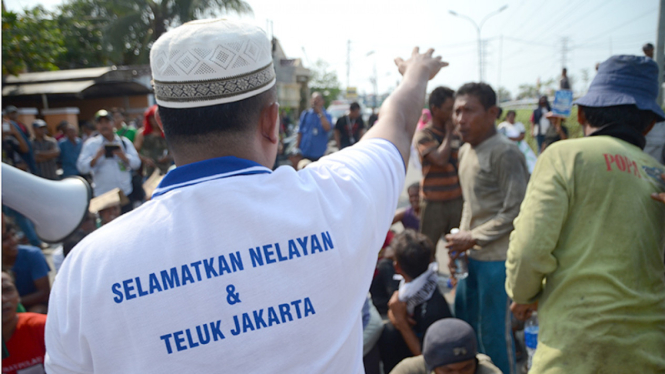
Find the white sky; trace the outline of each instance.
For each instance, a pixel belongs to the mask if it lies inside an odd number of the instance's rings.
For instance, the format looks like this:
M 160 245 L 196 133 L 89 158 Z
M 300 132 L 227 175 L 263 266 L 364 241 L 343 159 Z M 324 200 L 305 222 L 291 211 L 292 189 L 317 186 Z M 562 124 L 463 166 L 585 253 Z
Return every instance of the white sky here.
M 376 63 L 379 93 L 397 85 L 398 76 L 393 61 L 396 56 L 408 57 L 416 44 L 423 49 L 432 47 L 450 63 L 430 84 L 428 91 L 439 85 L 447 85 L 454 89 L 467 82 L 478 80 L 477 33 L 470 21 L 449 14 L 450 9 L 480 22 L 488 14 L 507 4 L 509 8 L 485 22 L 481 38 L 487 39 L 485 80 L 496 89 L 499 82 L 515 96 L 521 83 L 534 84 L 539 77 L 544 81 L 559 75 L 562 64 L 562 37 L 569 37 L 567 60 L 568 73 L 576 79 L 574 90 L 583 90 L 582 69 L 587 69 L 593 79 L 595 64 L 614 54 L 642 54 L 641 47 L 646 41 L 655 44 L 659 1 L 655 0 L 548 0 L 409 0 L 336 0 L 332 1 L 298 0 L 246 0 L 254 10 L 254 15 L 242 17 L 265 29 L 267 19 L 272 20 L 274 33 L 290 58 L 303 58 L 306 67 L 319 59 L 326 61 L 335 70 L 342 85 L 346 86 L 347 40 L 351 40 L 351 62 L 350 85 L 358 87 L 358 93 L 371 93 L 373 89 L 369 79 Z M 63 0 L 4 0 L 9 11 L 41 4 L 50 10 Z M 370 57 L 365 56 L 369 51 L 376 51 Z

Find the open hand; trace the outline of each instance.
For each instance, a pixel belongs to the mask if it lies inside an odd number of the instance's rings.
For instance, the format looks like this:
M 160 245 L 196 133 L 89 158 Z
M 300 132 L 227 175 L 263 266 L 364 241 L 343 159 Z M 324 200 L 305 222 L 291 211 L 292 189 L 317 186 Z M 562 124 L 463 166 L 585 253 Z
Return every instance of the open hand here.
M 531 317 L 532 313 L 538 309 L 538 302 L 530 304 L 519 304 L 512 302 L 510 309 L 511 311 L 518 320 L 524 321 Z
M 662 193 L 653 193 L 651 196 L 651 198 L 657 201 L 659 201 L 665 204 L 665 192 L 660 192 Z M 665 183 L 665 174 L 661 174 L 661 178 Z
M 410 58 L 406 61 L 399 57 L 395 59 L 395 63 L 397 66 L 400 74 L 404 75 L 408 72 L 414 71 L 417 72 L 422 71 L 427 72 L 429 79 L 433 79 L 442 67 L 448 66 L 448 63 L 441 60 L 441 56 L 432 57 L 434 49 L 430 48 L 423 54 L 419 54 L 419 48 L 415 47 Z

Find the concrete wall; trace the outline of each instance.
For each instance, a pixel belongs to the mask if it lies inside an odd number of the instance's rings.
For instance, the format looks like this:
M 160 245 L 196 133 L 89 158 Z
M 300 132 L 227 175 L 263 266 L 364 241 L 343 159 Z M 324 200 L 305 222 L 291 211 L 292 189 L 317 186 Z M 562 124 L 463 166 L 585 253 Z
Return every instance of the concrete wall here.
M 61 121 L 65 120 L 76 127 L 78 132 L 78 115 L 80 112 L 79 108 L 75 107 L 70 107 L 68 108 L 63 108 L 45 109 L 41 111 L 45 121 L 47 123 L 49 131 L 51 134 L 55 135 L 57 131 L 56 127 Z

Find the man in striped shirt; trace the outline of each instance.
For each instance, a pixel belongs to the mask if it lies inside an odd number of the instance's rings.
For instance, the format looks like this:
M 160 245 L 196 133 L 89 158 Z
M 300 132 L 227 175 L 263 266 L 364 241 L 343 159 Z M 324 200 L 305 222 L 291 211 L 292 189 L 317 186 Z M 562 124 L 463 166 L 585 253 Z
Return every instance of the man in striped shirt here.
M 463 204 L 462 193 L 458 176 L 458 151 L 461 144 L 460 138 L 454 132 L 454 126 L 452 120 L 452 115 L 454 100 L 454 91 L 446 87 L 437 87 L 429 96 L 429 106 L 432 116 L 431 122 L 424 128 L 416 133 L 414 140 L 422 166 L 423 177 L 421 184 L 421 210 L 420 217 L 421 221 L 420 232 L 424 234 L 436 245 L 442 235 L 459 226 Z

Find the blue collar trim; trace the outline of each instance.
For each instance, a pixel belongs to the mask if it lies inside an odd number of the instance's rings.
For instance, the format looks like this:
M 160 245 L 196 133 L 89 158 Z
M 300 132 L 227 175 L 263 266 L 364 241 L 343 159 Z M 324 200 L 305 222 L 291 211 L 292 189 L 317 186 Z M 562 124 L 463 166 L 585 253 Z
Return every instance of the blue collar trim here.
M 226 156 L 197 162 L 178 167 L 168 172 L 153 193 L 153 198 L 164 194 L 175 189 L 193 185 L 212 180 L 241 175 L 264 174 L 271 173 L 271 170 L 253 161 L 239 158 L 232 156 Z

